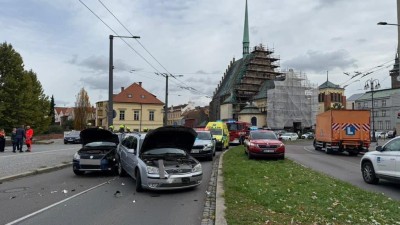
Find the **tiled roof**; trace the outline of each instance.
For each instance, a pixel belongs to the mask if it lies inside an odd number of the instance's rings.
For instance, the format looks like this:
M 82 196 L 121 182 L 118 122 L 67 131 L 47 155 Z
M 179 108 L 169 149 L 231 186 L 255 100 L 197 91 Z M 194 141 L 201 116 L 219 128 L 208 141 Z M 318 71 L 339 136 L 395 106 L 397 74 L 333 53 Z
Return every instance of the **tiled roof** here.
M 68 108 L 69 107 L 54 107 L 54 108 L 56 111 L 58 115 L 62 112 L 64 114 L 65 114 Z
M 258 107 L 251 103 L 251 104 L 245 106 L 239 113 L 240 114 L 261 114 L 261 112 Z
M 164 103 L 158 99 L 157 100 L 156 96 L 147 91 L 140 85 L 136 83 L 134 83 L 122 91 L 118 94 L 113 96 L 113 100 L 114 102 L 123 103 L 132 103 L 151 104 L 158 104 L 163 105 Z
M 395 88 L 397 89 L 386 89 L 378 90 L 374 91 L 374 99 L 377 98 L 387 98 L 394 94 L 400 95 L 400 88 Z M 371 91 L 364 93 L 362 96 L 357 99 L 358 100 L 370 100 L 372 99 L 372 95 Z
M 363 97 L 364 93 L 360 93 L 358 94 L 354 94 L 345 100 L 349 101 L 353 101 L 358 100 L 362 95 Z

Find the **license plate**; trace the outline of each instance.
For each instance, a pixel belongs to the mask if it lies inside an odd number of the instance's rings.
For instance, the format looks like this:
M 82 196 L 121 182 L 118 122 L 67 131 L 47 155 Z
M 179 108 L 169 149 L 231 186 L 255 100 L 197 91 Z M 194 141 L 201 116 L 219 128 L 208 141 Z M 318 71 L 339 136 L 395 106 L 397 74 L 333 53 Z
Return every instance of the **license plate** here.
M 182 183 L 189 183 L 190 182 L 190 178 L 186 177 L 187 178 L 182 178 Z
M 196 149 L 194 149 L 190 151 L 192 152 L 190 153 L 199 153 L 200 151 Z
M 272 153 L 276 151 L 272 150 L 263 150 L 263 152 L 268 153 Z

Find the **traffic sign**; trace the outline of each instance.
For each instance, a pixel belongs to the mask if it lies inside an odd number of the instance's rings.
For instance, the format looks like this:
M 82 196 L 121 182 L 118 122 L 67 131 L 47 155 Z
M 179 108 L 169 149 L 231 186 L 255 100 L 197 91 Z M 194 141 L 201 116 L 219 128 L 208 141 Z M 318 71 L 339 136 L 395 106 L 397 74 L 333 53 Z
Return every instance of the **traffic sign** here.
M 346 127 L 346 135 L 354 135 L 356 130 L 356 128 L 352 125 L 350 125 Z

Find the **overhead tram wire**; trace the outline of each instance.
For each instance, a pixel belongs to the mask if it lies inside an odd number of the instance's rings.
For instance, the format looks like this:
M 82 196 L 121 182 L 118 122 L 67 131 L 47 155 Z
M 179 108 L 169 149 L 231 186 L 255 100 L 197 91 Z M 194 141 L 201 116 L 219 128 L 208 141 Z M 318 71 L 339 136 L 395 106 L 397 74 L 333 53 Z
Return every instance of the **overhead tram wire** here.
M 205 93 L 202 93 L 192 87 L 191 87 L 182 81 L 180 80 L 166 69 L 148 50 L 145 47 L 138 39 L 135 39 L 150 56 L 168 73 L 168 75 L 172 77 L 188 88 L 198 92 L 198 93 L 203 94 Z M 105 9 L 111 14 L 126 31 L 133 36 L 133 35 L 129 30 L 115 15 L 101 0 L 98 0 Z M 160 75 L 160 74 L 165 77 L 165 74 L 161 73 L 157 70 L 156 70 L 159 74 L 156 75 Z
M 93 11 L 84 3 L 80 0 L 78 1 L 82 4 L 95 16 L 105 25 L 112 31 L 115 35 L 120 36 L 119 34 L 106 23 Z M 157 68 L 156 68 L 146 59 L 130 45 L 127 41 L 122 38 L 120 39 L 132 50 L 148 64 L 155 70 L 159 72 Z

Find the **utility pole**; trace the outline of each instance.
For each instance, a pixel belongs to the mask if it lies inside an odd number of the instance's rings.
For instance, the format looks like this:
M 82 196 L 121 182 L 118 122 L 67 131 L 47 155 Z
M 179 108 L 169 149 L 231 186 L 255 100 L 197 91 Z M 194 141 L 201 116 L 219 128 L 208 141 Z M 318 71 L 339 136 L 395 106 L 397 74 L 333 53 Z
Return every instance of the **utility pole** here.
M 108 111 L 107 115 L 108 119 L 108 127 L 112 125 L 113 125 L 113 119 L 114 115 L 113 104 L 113 68 L 114 70 L 113 61 L 113 39 L 114 37 L 123 38 L 141 38 L 138 36 L 119 36 L 109 35 L 110 42 L 109 63 L 109 86 Z

